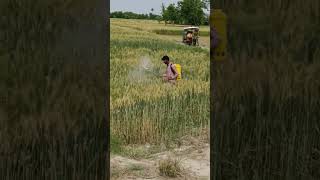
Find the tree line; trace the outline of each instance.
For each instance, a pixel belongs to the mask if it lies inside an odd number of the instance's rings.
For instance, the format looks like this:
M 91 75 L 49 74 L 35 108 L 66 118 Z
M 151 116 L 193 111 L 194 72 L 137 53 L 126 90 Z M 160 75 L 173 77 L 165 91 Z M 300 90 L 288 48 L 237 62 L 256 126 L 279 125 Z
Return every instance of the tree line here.
M 160 17 L 162 16 L 151 13 L 147 14 L 139 14 L 131 12 L 124 12 L 120 11 L 116 11 L 111 13 L 110 12 L 110 16 L 111 18 L 115 18 L 132 19 L 146 19 L 155 20 L 159 20 L 162 18 Z
M 120 11 L 112 12 L 110 17 L 113 18 L 136 19 L 147 19 L 154 20 L 163 21 L 166 23 L 164 24 L 170 23 L 179 24 L 202 25 L 208 25 L 209 23 L 209 15 L 204 12 L 205 9 L 209 10 L 209 0 L 182 0 L 177 2 L 177 4 L 173 3 L 169 4 L 166 8 L 164 4 L 161 5 L 161 15 L 157 15 L 152 13 L 153 12 L 153 8 L 152 8 L 150 13 L 148 14 L 139 14 L 131 12 L 122 12 Z
M 207 0 L 181 0 L 183 1 L 178 1 L 177 4 L 172 3 L 167 6 L 169 7 L 165 7 L 163 3 L 161 9 L 162 19 L 163 21 L 171 23 L 180 24 L 202 25 L 208 25 L 209 21 L 209 15 L 204 13 L 204 9 L 209 9 L 209 1 Z

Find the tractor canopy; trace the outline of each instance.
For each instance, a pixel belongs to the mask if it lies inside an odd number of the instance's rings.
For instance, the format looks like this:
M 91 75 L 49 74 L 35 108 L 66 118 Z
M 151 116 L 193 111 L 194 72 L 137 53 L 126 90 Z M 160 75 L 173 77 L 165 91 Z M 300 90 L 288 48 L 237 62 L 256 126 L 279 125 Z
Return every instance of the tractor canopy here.
M 193 26 L 189 26 L 191 27 L 186 27 L 185 26 L 184 31 L 199 31 L 199 27 Z

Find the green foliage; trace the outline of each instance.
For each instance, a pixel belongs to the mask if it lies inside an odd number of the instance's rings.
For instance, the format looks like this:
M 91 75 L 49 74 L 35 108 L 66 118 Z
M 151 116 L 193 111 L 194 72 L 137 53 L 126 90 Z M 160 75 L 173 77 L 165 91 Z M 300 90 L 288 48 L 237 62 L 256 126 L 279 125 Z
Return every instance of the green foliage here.
M 181 2 L 180 0 L 176 6 L 174 3 L 169 4 L 166 8 L 162 2 L 161 9 L 161 16 L 150 13 L 148 14 L 138 14 L 130 12 L 123 12 L 119 11 L 113 12 L 110 15 L 111 18 L 137 19 L 149 19 L 161 21 L 161 20 L 165 21 L 165 23 L 169 22 L 175 24 L 179 24 L 202 25 L 208 25 L 209 17 L 205 15 L 203 9 L 208 9 L 209 2 L 205 0 L 182 0 Z
M 167 8 L 165 12 L 166 14 L 166 16 L 164 16 L 168 19 L 164 19 L 170 21 L 173 23 L 178 23 L 180 19 L 179 15 L 180 17 L 179 10 L 175 6 L 174 4 L 170 4 Z
M 184 23 L 187 24 L 196 25 L 200 25 L 204 23 L 205 15 L 203 11 L 204 5 L 202 1 L 200 0 L 185 0 L 178 2 L 178 5 L 180 10 L 181 18 L 182 18 Z
M 207 2 L 200 0 L 182 0 L 177 3 L 177 5 L 174 4 L 170 4 L 166 9 L 162 3 L 161 9 L 162 7 L 162 16 L 164 20 L 174 22 L 172 23 L 184 24 L 199 25 L 208 24 L 208 18 L 204 13 L 203 9 L 206 9 L 208 6 L 208 2 Z

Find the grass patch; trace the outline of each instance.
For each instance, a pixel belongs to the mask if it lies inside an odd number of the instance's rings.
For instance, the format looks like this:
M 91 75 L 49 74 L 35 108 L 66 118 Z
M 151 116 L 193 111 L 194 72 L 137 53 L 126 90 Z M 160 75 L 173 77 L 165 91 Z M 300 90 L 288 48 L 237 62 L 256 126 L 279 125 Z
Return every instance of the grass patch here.
M 169 177 L 173 178 L 183 175 L 181 174 L 182 172 L 181 161 L 176 159 L 168 158 L 167 159 L 161 160 L 159 162 L 159 171 L 161 176 Z
M 151 153 L 147 149 L 142 146 L 126 146 L 122 152 L 122 155 L 133 159 L 138 159 L 147 158 L 150 154 Z
M 111 136 L 110 141 L 110 152 L 116 154 L 120 154 L 124 151 L 123 146 L 123 141 L 121 141 L 121 139 L 119 137 L 115 136 Z
M 144 167 L 140 165 L 135 164 L 131 164 L 128 168 L 129 171 L 140 171 L 144 170 Z

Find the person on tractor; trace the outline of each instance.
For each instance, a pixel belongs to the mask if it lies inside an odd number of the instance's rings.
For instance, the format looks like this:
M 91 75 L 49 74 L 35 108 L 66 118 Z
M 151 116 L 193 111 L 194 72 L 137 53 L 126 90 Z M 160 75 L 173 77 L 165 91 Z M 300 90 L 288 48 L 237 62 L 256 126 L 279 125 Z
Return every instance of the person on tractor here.
M 188 31 L 187 34 L 187 42 L 190 46 L 191 43 L 192 45 L 193 37 L 192 31 Z

